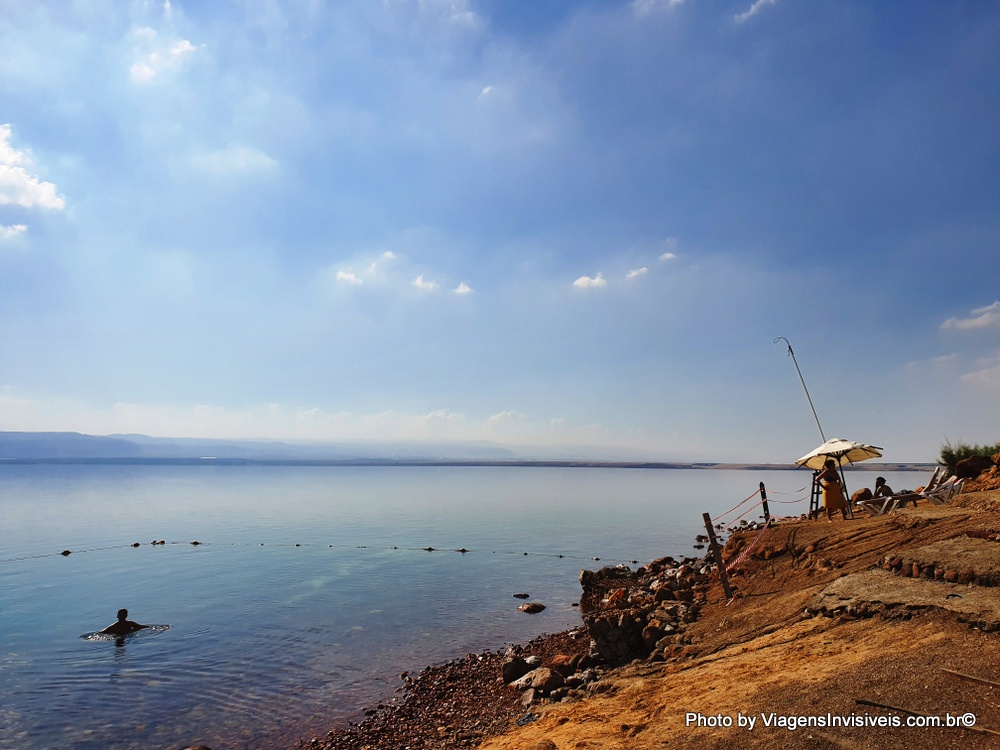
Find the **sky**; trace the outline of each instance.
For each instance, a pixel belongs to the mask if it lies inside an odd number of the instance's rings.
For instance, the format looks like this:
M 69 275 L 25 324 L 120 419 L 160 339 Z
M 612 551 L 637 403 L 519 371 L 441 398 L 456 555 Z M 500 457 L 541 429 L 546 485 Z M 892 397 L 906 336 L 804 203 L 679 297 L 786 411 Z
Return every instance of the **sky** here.
M 517 449 L 673 461 L 790 462 L 823 442 L 794 364 L 800 367 L 824 434 L 882 446 L 886 461 L 934 461 L 943 443 L 1000 441 L 1000 6 L 997 2 L 738 0 L 212 0 L 3 0 L 0 14 L 0 430 L 320 441 L 494 441 Z

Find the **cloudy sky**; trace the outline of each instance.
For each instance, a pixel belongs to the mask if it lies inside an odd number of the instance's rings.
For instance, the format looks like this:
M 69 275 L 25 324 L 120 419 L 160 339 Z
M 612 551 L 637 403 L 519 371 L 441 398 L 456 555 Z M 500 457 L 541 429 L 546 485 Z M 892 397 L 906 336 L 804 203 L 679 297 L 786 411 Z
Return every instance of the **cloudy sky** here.
M 791 461 L 821 441 L 782 335 L 791 343 L 826 434 L 881 444 L 887 460 L 934 460 L 943 441 L 1000 441 L 1000 6 L 993 2 L 806 2 L 802 0 L 318 0 L 12 1 L 0 8 L 0 429 L 314 440 L 492 440 L 516 446 L 580 446 L 609 455 L 684 460 Z

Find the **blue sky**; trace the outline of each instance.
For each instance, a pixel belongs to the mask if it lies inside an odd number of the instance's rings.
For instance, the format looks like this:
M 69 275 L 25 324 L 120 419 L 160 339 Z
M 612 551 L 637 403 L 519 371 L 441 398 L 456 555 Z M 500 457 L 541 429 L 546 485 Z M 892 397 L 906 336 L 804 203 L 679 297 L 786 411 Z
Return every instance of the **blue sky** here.
M 792 461 L 821 441 L 781 335 L 791 341 L 826 434 L 880 444 L 888 461 L 934 461 L 943 441 L 996 442 L 1000 435 L 1000 8 L 996 3 L 653 0 L 547 3 L 524 0 L 288 0 L 14 2 L 0 10 L 0 429 L 313 440 L 493 440 L 514 446 L 671 460 Z

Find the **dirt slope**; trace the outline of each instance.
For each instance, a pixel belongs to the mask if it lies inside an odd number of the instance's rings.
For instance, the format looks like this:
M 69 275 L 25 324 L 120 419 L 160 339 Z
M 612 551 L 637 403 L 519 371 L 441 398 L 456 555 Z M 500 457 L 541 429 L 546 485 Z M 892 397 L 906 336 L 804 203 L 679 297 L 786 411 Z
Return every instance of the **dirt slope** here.
M 951 506 L 921 506 L 878 517 L 828 523 L 824 520 L 784 522 L 766 532 L 733 580 L 740 596 L 727 606 L 720 589 L 713 589 L 699 620 L 689 628 L 694 657 L 674 663 L 637 663 L 610 673 L 601 680 L 603 692 L 581 701 L 533 708 L 539 719 L 480 745 L 489 750 L 604 748 L 608 750 L 750 748 L 869 748 L 883 750 L 926 748 L 1000 748 L 1000 688 L 944 672 L 945 668 L 1000 684 L 1000 587 L 908 577 L 881 570 L 887 560 L 918 562 L 924 577 L 948 566 L 977 575 L 992 570 L 1000 543 L 1000 492 L 961 495 Z M 907 715 L 855 702 L 860 699 L 942 717 L 974 714 L 977 728 L 997 730 L 994 735 L 954 728 L 906 727 Z M 826 718 L 825 726 L 785 726 L 762 726 L 774 716 Z M 831 726 L 831 717 L 848 717 L 859 726 Z M 755 718 L 754 729 L 738 726 L 741 716 Z M 863 725 L 881 720 L 902 726 Z M 732 726 L 703 726 L 732 720 Z

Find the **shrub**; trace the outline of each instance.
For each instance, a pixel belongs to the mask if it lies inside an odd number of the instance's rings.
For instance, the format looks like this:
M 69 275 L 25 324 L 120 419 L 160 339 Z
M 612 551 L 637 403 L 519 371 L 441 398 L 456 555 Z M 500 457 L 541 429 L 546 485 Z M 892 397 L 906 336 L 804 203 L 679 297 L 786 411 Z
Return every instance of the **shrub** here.
M 947 440 L 941 449 L 939 463 L 946 467 L 950 473 L 954 473 L 958 461 L 976 455 L 991 457 L 1000 450 L 1000 443 L 989 445 L 972 445 L 965 443 L 960 443 L 953 445 Z

